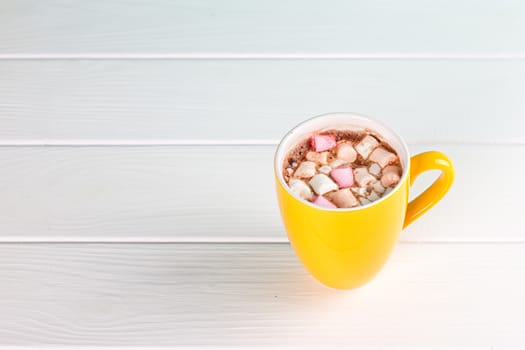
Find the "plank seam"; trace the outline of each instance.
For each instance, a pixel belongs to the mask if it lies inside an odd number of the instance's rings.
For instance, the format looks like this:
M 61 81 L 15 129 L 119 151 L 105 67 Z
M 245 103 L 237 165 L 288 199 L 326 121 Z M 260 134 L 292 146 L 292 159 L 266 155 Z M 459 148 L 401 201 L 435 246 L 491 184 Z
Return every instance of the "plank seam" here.
M 191 139 L 187 140 L 167 139 L 110 139 L 106 140 L 100 139 L 61 139 L 57 140 L 49 139 L 21 139 L 19 140 L 0 140 L 0 147 L 44 147 L 49 146 L 53 147 L 112 146 L 212 146 L 276 146 L 280 141 L 276 139 L 235 139 L 231 140 L 203 139 Z M 423 140 L 419 141 L 409 142 L 409 145 L 433 145 L 437 144 L 441 145 L 460 146 L 525 146 L 525 141 L 514 140 L 482 141 L 458 141 Z
M 163 54 L 159 53 L 143 54 L 128 53 L 116 54 L 109 53 L 77 54 L 27 54 L 17 53 L 9 54 L 5 53 L 0 55 L 0 60 L 521 60 L 525 59 L 525 53 L 482 53 L 462 54 L 442 53 L 366 53 L 322 54 L 311 53 L 289 54 L 282 54 L 274 53 L 270 54 L 258 53 L 179 53 Z
M 123 238 L 103 240 L 99 238 L 93 239 L 89 239 L 89 237 L 80 237 L 76 239 L 70 239 L 48 237 L 46 239 L 26 237 L 23 240 L 18 237 L 0 237 L 0 244 L 290 244 L 286 238 L 278 238 L 272 239 L 255 237 L 250 239 L 206 237 L 198 240 L 194 238 L 186 239 L 179 237 L 174 239 L 136 238 Z M 401 244 L 525 244 L 525 240 L 506 239 L 498 240 L 434 240 L 428 239 L 424 240 L 412 241 L 401 239 L 396 243 Z

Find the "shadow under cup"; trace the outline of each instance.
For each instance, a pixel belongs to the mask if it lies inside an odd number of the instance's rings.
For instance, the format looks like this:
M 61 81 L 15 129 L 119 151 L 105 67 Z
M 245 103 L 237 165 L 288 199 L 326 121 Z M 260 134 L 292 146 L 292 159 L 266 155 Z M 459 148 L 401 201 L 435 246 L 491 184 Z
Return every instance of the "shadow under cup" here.
M 284 136 L 276 151 L 274 167 L 278 201 L 283 222 L 293 249 L 304 266 L 317 280 L 330 287 L 341 289 L 350 289 L 363 285 L 375 276 L 387 260 L 402 229 L 436 203 L 446 193 L 452 182 L 453 176 L 452 164 L 446 156 L 438 152 L 428 152 L 414 157 L 417 173 L 411 171 L 411 162 L 406 144 L 395 132 L 381 123 L 367 117 L 351 113 L 333 113 L 312 118 L 298 125 Z M 403 172 L 401 179 L 394 189 L 379 199 L 366 205 L 347 209 L 332 209 L 319 207 L 308 201 L 302 199 L 291 192 L 283 177 L 283 162 L 289 151 L 316 132 L 333 129 L 342 130 L 370 130 L 378 134 L 396 151 L 401 163 Z M 410 212 L 415 212 L 407 215 L 410 178 L 430 169 L 442 169 L 442 176 L 411 204 L 415 204 Z

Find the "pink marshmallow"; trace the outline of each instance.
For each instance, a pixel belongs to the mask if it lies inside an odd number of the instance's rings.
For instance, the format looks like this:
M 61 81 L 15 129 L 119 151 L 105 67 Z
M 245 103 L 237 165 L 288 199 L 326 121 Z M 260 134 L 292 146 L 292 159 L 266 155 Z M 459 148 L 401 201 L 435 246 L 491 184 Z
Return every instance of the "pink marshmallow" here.
M 324 197 L 322 196 L 318 196 L 314 199 L 313 203 L 319 206 L 329 208 L 336 208 L 338 207 Z
M 335 181 L 338 184 L 339 188 L 346 188 L 351 187 L 354 183 L 354 178 L 352 168 L 345 166 L 346 167 L 342 167 L 334 169 L 330 172 L 330 175 Z
M 310 142 L 311 142 L 311 147 L 317 152 L 321 152 L 329 150 L 335 146 L 336 146 L 336 141 L 334 136 L 330 135 L 324 135 L 314 134 L 316 135 L 312 135 Z

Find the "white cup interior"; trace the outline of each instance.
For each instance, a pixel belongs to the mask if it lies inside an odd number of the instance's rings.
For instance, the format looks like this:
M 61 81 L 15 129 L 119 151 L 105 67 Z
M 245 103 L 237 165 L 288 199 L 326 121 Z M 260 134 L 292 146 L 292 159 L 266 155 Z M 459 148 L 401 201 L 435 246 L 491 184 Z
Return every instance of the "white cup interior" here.
M 394 148 L 400 159 L 403 170 L 403 176 L 396 188 L 404 181 L 409 165 L 409 155 L 407 146 L 401 137 L 390 128 L 375 120 L 364 116 L 352 113 L 330 113 L 311 118 L 298 125 L 288 132 L 281 141 L 277 149 L 275 156 L 275 167 L 279 181 L 293 196 L 300 200 L 313 206 L 312 203 L 302 199 L 290 191 L 283 177 L 283 164 L 284 158 L 290 150 L 309 137 L 314 132 L 321 132 L 325 130 L 352 130 L 361 131 L 367 129 L 372 131 L 380 136 Z M 327 210 L 353 210 L 362 208 L 367 206 L 345 209 L 326 209 L 315 206 L 315 208 Z M 388 195 L 367 205 L 372 205 L 387 197 Z

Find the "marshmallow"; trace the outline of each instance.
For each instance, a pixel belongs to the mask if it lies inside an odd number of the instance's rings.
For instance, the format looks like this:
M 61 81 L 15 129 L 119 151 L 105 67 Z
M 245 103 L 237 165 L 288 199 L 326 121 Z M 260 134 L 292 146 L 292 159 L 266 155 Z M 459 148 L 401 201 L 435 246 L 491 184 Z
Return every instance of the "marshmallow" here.
M 369 173 L 377 177 L 380 173 L 381 172 L 381 168 L 377 163 L 373 163 L 369 168 Z
M 322 196 L 318 196 L 314 199 L 313 203 L 319 206 L 329 208 L 337 208 L 337 206 L 332 203 L 324 197 Z
M 376 192 L 371 192 L 371 194 L 366 198 L 372 202 L 378 200 L 380 198 Z
M 355 161 L 357 156 L 357 152 L 356 151 L 352 145 L 348 143 L 343 143 L 338 146 L 337 151 L 337 158 L 345 161 L 350 163 Z
M 287 175 L 290 176 L 293 174 L 293 169 L 291 168 L 287 168 L 286 171 Z
M 324 165 L 319 168 L 319 172 L 327 175 L 332 171 L 332 168 L 331 167 L 327 165 Z
M 321 195 L 334 190 L 337 190 L 338 188 L 337 184 L 330 179 L 327 175 L 323 174 L 316 174 L 309 182 L 310 186 L 312 187 L 316 194 Z
M 380 147 L 381 148 L 376 148 L 370 155 L 370 160 L 377 163 L 383 168 L 388 165 L 396 161 L 397 157 L 394 153 L 390 152 L 385 149 Z
M 302 178 L 309 178 L 315 175 L 316 171 L 316 164 L 310 161 L 306 161 L 301 163 L 297 169 L 294 174 L 295 177 Z
M 339 208 L 351 208 L 359 205 L 359 203 L 349 188 L 344 188 L 344 189 L 333 192 L 328 193 L 326 196 Z
M 340 167 L 338 166 L 346 165 L 347 163 L 347 162 L 340 159 L 337 159 L 333 161 L 329 164 L 330 166 L 330 167 L 334 169 Z
M 352 170 L 352 168 L 348 167 L 341 167 L 334 169 L 330 172 L 330 176 L 335 180 L 339 187 L 340 188 L 346 188 L 352 186 L 354 182 L 354 178 Z
M 352 187 L 351 189 L 356 195 L 361 196 L 366 196 L 367 190 L 366 188 L 360 187 Z
M 383 174 L 381 178 L 381 184 L 385 187 L 389 187 L 394 185 L 398 183 L 400 179 L 401 170 L 400 167 L 396 166 L 388 166 L 383 170 Z
M 312 136 L 310 141 L 311 143 L 311 147 L 317 152 L 321 152 L 329 150 L 335 146 L 336 145 L 336 141 L 334 136 L 332 135 L 321 135 L 317 134 Z
M 402 171 L 400 167 L 396 165 L 392 165 L 388 166 L 383 169 L 383 173 L 394 172 L 401 176 L 402 172 Z
M 365 205 L 370 203 L 372 202 L 367 199 L 362 197 L 359 197 L 359 203 L 360 201 L 361 205 Z
M 310 151 L 306 154 L 306 159 L 309 161 L 311 161 L 322 164 L 327 164 L 328 162 L 328 158 L 329 152 L 323 152 L 321 153 Z
M 350 208 L 359 205 L 359 203 L 355 197 L 352 193 L 349 188 L 345 188 L 328 194 L 330 199 L 337 207 L 342 208 Z
M 385 190 L 386 189 L 382 186 L 381 181 L 375 181 L 372 185 L 373 190 L 377 193 L 382 194 Z
M 388 187 L 387 189 L 386 187 L 385 193 L 382 195 L 384 196 L 391 192 L 393 189 L 393 187 Z
M 354 176 L 355 180 L 358 184 L 361 187 L 365 187 L 369 185 L 377 179 L 373 176 L 374 175 L 369 174 L 367 168 L 365 167 L 361 167 L 354 169 Z
M 295 194 L 301 198 L 307 200 L 311 200 L 313 196 L 313 192 L 307 184 L 301 180 L 295 179 L 291 179 L 289 183 L 290 190 Z
M 379 142 L 373 137 L 369 135 L 366 135 L 355 147 L 356 151 L 366 160 L 374 148 L 376 148 L 379 144 Z

